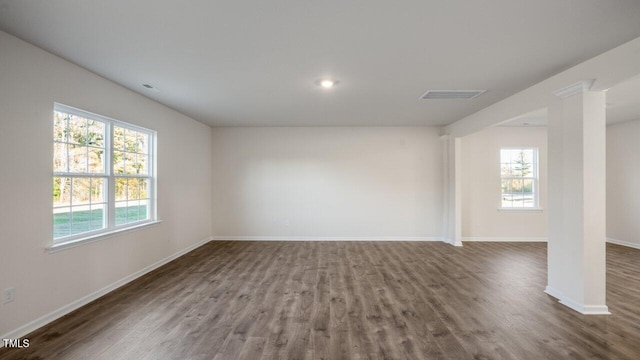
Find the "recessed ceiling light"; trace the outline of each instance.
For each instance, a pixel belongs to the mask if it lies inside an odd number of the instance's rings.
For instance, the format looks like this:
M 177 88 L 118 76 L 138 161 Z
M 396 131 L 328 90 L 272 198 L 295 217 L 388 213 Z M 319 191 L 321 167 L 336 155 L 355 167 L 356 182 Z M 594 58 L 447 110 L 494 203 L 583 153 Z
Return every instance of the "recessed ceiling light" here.
M 330 88 L 334 86 L 334 81 L 330 80 L 325 80 L 321 81 L 321 86 L 325 88 Z
M 339 84 L 339 82 L 335 80 L 327 79 L 323 79 L 316 81 L 316 85 L 323 88 L 328 89 L 332 88 Z

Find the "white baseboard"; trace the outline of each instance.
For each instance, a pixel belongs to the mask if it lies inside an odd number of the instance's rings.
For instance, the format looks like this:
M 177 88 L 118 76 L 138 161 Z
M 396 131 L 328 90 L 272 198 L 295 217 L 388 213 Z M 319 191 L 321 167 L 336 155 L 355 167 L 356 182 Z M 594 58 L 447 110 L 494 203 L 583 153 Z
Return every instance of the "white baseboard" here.
M 638 243 L 634 243 L 620 240 L 612 238 L 607 238 L 607 242 L 612 243 L 618 245 L 629 247 L 633 248 L 640 249 L 640 244 Z
M 24 325 L 1 336 L 2 339 L 11 339 L 20 338 L 43 326 L 89 303 L 126 284 L 146 274 L 195 249 L 213 240 L 213 237 L 208 237 L 194 244 L 171 255 L 148 266 L 117 281 L 109 285 L 56 310 Z M 0 347 L 5 346 L 1 342 Z
M 472 242 L 547 242 L 547 237 L 463 237 L 462 240 Z
M 338 237 L 310 236 L 227 236 L 220 235 L 216 236 L 213 236 L 213 240 L 222 241 L 226 240 L 227 241 L 443 241 L 442 237 L 418 237 L 396 236 L 368 236 L 348 237 L 350 236 Z
M 559 300 L 562 298 L 562 294 L 560 292 L 553 288 L 548 285 L 547 285 L 544 291 L 544 292 L 553 297 L 554 297 Z
M 557 299 L 562 304 L 582 314 L 587 315 L 611 315 L 606 305 L 584 305 L 572 300 L 565 297 L 562 293 L 551 287 L 547 285 L 545 292 L 550 295 Z
M 564 298 L 558 302 L 584 315 L 608 315 L 612 314 L 608 311 L 608 307 L 605 305 L 584 305 L 569 299 Z
M 464 246 L 461 240 L 457 240 L 450 238 L 442 238 L 441 242 L 442 241 L 453 246 L 460 247 Z
M 608 306 L 604 305 L 584 305 L 582 313 L 586 315 L 611 315 L 611 314 L 608 309 Z

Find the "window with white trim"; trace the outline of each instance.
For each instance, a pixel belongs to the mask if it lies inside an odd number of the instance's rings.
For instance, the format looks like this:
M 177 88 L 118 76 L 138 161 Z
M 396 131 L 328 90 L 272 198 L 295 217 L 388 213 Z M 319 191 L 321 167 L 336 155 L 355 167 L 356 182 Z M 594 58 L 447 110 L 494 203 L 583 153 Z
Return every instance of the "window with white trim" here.
M 54 107 L 53 122 L 53 244 L 57 245 L 136 226 L 155 220 L 155 199 L 154 152 L 155 132 L 147 129 L 56 103 Z
M 510 209 L 527 209 L 538 208 L 538 148 L 501 148 L 500 153 L 501 183 L 501 208 Z

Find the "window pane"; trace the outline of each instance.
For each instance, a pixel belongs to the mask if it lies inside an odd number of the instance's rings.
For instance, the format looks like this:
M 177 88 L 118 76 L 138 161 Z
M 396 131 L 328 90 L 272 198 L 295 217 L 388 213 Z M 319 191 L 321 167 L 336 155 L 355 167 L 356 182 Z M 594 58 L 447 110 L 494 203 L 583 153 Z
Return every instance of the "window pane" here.
M 53 210 L 53 237 L 58 238 L 70 235 L 70 208 L 66 208 L 56 209 Z
M 147 200 L 140 200 L 140 205 L 138 215 L 138 220 L 145 220 L 149 219 L 149 210 L 150 202 Z
M 65 143 L 54 143 L 53 166 L 53 172 L 68 172 L 67 161 L 68 161 L 67 144 Z
M 70 206 L 71 194 L 71 178 L 59 177 L 53 177 L 53 207 Z
M 114 138 L 113 139 L 113 145 L 112 145 L 114 150 L 123 151 L 124 151 L 125 148 L 124 143 L 124 128 L 116 126 L 114 126 L 113 129 Z
M 91 215 L 90 206 L 85 205 L 83 206 L 76 206 L 72 207 L 71 220 L 71 235 L 90 231 L 90 227 Z
M 104 160 L 104 149 L 98 148 L 93 148 L 91 147 L 87 149 L 89 153 L 88 164 L 90 173 L 98 173 L 102 174 L 105 173 Z
M 513 164 L 517 163 L 519 156 L 521 150 L 517 149 L 510 149 L 509 151 L 510 155 L 510 159 L 509 162 Z
M 125 163 L 124 161 L 125 157 L 123 152 L 119 151 L 114 151 L 113 153 L 113 157 L 112 161 L 113 165 L 113 170 L 114 174 L 124 174 L 125 172 Z
M 149 193 L 149 186 L 148 188 L 149 183 L 147 179 L 143 178 L 141 178 L 140 180 L 139 178 L 140 194 L 140 198 L 143 199 L 148 199 L 150 194 Z
M 115 218 L 116 225 L 123 225 L 125 224 L 148 219 L 149 213 L 149 200 L 131 200 L 129 201 L 121 201 L 116 203 L 116 220 Z
M 120 201 L 127 200 L 127 179 L 125 178 L 116 178 L 115 181 L 115 199 L 116 201 Z
M 502 207 L 513 207 L 514 205 L 514 192 L 516 192 L 514 185 L 514 180 L 502 180 Z
M 534 191 L 534 187 L 533 180 L 523 180 L 523 192 L 522 190 L 523 198 L 523 207 L 533 207 L 535 206 Z
M 102 178 L 91 178 L 91 203 L 99 203 L 106 202 L 105 186 L 106 180 Z
M 87 119 L 73 115 L 69 115 L 69 119 L 68 123 L 69 129 L 69 142 L 83 145 L 87 143 Z
M 502 182 L 502 193 L 505 194 L 514 192 L 512 190 L 511 180 L 507 179 L 503 179 Z
M 122 201 L 120 202 L 116 202 L 115 207 L 115 224 L 118 225 L 122 225 L 127 223 L 127 203 L 126 201 Z
M 135 168 L 136 164 L 136 154 L 134 153 L 125 152 L 124 154 L 124 158 L 125 162 L 124 161 L 125 174 L 127 174 L 132 175 L 137 173 Z
M 137 133 L 137 152 L 139 153 L 148 154 L 149 152 L 149 138 L 148 134 L 141 133 Z
M 513 163 L 513 172 L 514 176 L 523 177 L 531 176 L 533 168 L 531 161 L 532 156 L 529 151 L 520 150 L 515 151 L 516 155 L 516 159 Z
M 511 188 L 508 195 L 512 202 L 511 206 L 516 208 L 524 206 L 523 205 L 523 200 L 522 189 L 523 185 L 522 180 L 518 179 L 513 179 L 515 180 L 511 180 Z
M 128 202 L 127 213 L 127 222 L 133 222 L 138 221 L 139 212 L 139 202 L 140 201 L 136 200 L 134 201 L 130 201 Z
M 90 186 L 91 178 L 72 178 L 72 185 L 73 193 L 71 201 L 72 205 L 88 204 L 90 200 Z
M 91 221 L 90 230 L 97 230 L 102 229 L 106 227 L 106 223 L 104 215 L 105 204 L 92 204 L 91 209 Z
M 129 178 L 128 180 L 127 193 L 127 199 L 130 200 L 139 199 L 138 179 L 134 178 Z
M 137 139 L 136 132 L 129 129 L 125 129 L 124 131 L 125 151 L 130 152 L 136 152 L 137 148 Z
M 135 166 L 136 170 L 136 174 L 147 175 L 148 175 L 148 155 L 138 154 L 136 160 L 136 164 Z
M 87 147 L 79 145 L 69 145 L 69 171 L 73 173 L 87 173 Z
M 94 120 L 88 120 L 88 125 L 87 144 L 92 146 L 104 148 L 105 144 L 104 145 L 105 131 L 105 124 L 102 122 Z
M 53 137 L 54 141 L 67 142 L 67 115 L 63 113 L 55 111 L 54 114 L 54 118 Z

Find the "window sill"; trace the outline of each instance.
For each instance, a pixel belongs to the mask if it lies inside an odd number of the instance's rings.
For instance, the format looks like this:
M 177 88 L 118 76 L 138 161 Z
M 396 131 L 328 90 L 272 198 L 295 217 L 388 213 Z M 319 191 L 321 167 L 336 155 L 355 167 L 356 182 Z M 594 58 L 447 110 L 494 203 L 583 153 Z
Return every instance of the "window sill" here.
M 501 212 L 542 212 L 545 210 L 542 208 L 498 208 L 497 210 Z
M 91 243 L 99 241 L 128 232 L 137 231 L 146 228 L 158 225 L 163 221 L 161 220 L 155 220 L 133 226 L 93 235 L 89 236 L 83 238 L 75 239 L 65 242 L 53 245 L 45 249 L 47 253 L 53 253 L 69 249 Z

